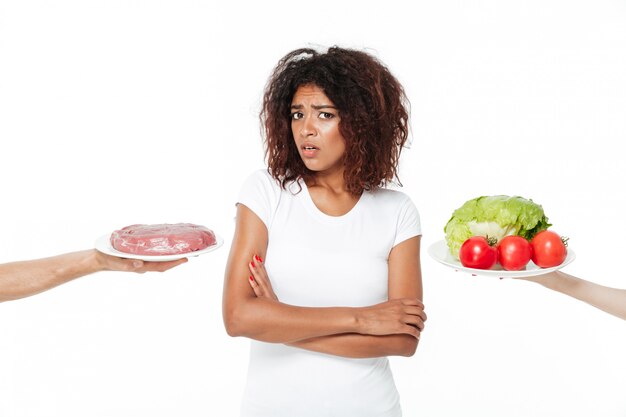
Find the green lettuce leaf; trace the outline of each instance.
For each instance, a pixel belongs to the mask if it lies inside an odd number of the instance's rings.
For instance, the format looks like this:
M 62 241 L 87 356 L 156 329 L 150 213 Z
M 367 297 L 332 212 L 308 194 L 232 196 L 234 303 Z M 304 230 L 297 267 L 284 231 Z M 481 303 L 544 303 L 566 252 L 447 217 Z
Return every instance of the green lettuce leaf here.
M 541 205 L 535 203 L 531 200 L 516 196 L 497 195 L 495 196 L 483 196 L 468 201 L 453 212 L 452 216 L 444 228 L 446 235 L 446 241 L 452 255 L 457 258 L 461 245 L 471 236 L 479 235 L 493 237 L 499 240 L 508 235 L 519 235 L 529 240 L 540 231 L 547 229 L 550 225 Z

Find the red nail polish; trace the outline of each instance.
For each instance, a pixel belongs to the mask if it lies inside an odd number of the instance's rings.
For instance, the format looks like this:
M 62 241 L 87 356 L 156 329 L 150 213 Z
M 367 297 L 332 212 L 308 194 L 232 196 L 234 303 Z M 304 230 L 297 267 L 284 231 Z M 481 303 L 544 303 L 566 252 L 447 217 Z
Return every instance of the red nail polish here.
M 258 257 L 258 261 L 260 262 L 264 262 L 263 261 L 261 257 Z
M 249 276 L 249 280 L 252 281 L 254 281 L 254 278 L 251 276 Z
M 258 261 L 260 262 L 260 259 L 258 255 L 255 255 L 254 258 Z
M 255 265 L 255 264 L 252 260 L 251 265 L 254 269 Z

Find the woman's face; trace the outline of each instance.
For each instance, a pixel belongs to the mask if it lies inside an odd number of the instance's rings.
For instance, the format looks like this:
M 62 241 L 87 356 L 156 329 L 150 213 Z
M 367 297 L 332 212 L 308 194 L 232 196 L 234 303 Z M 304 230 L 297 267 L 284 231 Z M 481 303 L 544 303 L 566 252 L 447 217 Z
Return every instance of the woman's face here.
M 296 90 L 291 105 L 291 127 L 296 146 L 303 161 L 308 169 L 320 173 L 343 172 L 343 158 L 346 150 L 345 141 L 339 130 L 340 117 L 337 109 L 320 88 L 314 85 L 302 85 Z

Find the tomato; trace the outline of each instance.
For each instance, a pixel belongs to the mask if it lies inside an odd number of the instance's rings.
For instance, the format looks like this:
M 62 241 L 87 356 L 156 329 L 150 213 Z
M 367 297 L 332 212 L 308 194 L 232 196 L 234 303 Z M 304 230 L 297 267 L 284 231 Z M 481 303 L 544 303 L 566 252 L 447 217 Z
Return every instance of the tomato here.
M 469 268 L 484 269 L 488 269 L 496 264 L 498 253 L 496 248 L 491 245 L 487 238 L 480 236 L 472 236 L 463 243 L 459 252 L 459 258 L 462 265 Z
M 500 263 L 504 269 L 513 271 L 522 270 L 528 263 L 531 259 L 532 253 L 532 248 L 530 242 L 521 236 L 510 235 L 501 239 L 498 245 L 498 255 Z
M 549 230 L 545 230 L 538 233 L 531 241 L 532 250 L 533 252 L 532 259 L 535 264 L 540 267 L 545 268 L 553 267 L 562 264 L 567 255 L 567 249 L 563 239 L 555 232 Z

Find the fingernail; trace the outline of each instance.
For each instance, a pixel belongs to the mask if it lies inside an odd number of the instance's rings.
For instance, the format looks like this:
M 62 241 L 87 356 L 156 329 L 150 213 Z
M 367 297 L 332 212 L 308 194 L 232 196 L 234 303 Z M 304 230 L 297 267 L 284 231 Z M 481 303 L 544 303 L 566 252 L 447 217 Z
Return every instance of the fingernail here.
M 254 278 L 251 276 L 249 276 L 249 280 L 252 281 L 254 281 Z
M 258 257 L 258 261 L 260 262 L 264 262 L 263 261 L 261 257 Z
M 254 269 L 255 265 L 253 261 L 252 260 L 251 265 Z
M 259 256 L 257 255 L 254 256 L 257 261 L 261 262 L 261 260 Z

